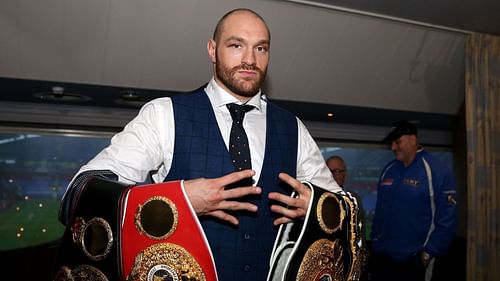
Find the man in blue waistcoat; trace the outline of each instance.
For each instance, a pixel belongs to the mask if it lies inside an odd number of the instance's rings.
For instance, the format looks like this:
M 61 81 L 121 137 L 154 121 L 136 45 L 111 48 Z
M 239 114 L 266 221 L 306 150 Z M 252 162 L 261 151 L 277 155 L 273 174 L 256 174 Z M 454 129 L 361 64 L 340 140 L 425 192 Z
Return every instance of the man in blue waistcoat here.
M 131 184 L 143 182 L 150 174 L 153 182 L 182 179 L 186 194 L 202 225 L 214 257 L 219 281 L 249 280 L 265 280 L 269 269 L 269 259 L 279 225 L 305 216 L 311 192 L 301 181 L 307 181 L 334 192 L 341 190 L 332 177 L 317 146 L 302 122 L 293 115 L 269 102 L 261 90 L 268 66 L 270 51 L 270 32 L 262 17 L 253 11 L 246 9 L 237 9 L 229 12 L 220 19 L 207 46 L 208 54 L 213 66 L 213 77 L 206 85 L 191 93 L 156 99 L 144 105 L 137 116 L 119 133 L 112 138 L 111 144 L 88 163 L 82 167 L 69 186 L 62 203 L 60 218 L 63 223 L 67 223 L 82 183 L 88 177 L 99 176 Z M 251 169 L 240 169 L 232 164 L 233 159 L 229 151 L 231 129 L 233 121 L 227 104 L 250 105 L 242 122 L 247 135 L 250 154 Z M 233 187 L 245 179 L 250 179 L 249 183 Z M 297 197 L 289 197 L 292 191 L 296 191 Z

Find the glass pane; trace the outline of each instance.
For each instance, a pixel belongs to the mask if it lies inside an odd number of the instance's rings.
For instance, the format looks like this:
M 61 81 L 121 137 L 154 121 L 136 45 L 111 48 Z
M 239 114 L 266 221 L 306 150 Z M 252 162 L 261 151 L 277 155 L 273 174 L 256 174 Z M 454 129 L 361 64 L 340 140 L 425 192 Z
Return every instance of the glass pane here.
M 374 214 L 377 196 L 377 184 L 382 170 L 388 162 L 394 159 L 392 151 L 381 145 L 363 145 L 349 144 L 319 143 L 320 149 L 325 159 L 333 155 L 337 155 L 343 158 L 346 164 L 347 176 L 344 185 L 345 191 L 352 191 L 358 194 L 361 198 L 365 216 L 365 233 L 368 240 L 371 229 L 371 224 Z M 452 169 L 453 163 L 453 156 L 450 150 L 438 148 L 425 147 L 426 150 L 431 152 L 437 158 Z
M 69 182 L 81 166 L 91 159 L 99 151 L 109 144 L 109 137 L 105 136 L 96 137 L 59 135 L 53 134 L 30 132 L 20 133 L 0 133 L 0 251 L 36 245 L 56 239 L 62 236 L 65 227 L 58 221 L 58 212 L 61 198 Z

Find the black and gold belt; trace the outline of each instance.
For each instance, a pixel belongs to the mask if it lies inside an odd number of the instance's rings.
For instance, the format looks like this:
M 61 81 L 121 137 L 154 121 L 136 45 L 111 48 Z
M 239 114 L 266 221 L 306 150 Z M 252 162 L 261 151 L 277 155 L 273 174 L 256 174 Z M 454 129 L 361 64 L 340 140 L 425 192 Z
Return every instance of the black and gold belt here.
M 361 238 L 357 215 L 357 204 L 350 194 L 344 192 L 340 193 L 332 193 L 306 182 L 303 182 L 312 190 L 308 211 L 304 220 L 281 225 L 276 240 L 271 259 L 271 268 L 267 281 L 336 281 L 359 280 L 361 271 L 360 248 Z

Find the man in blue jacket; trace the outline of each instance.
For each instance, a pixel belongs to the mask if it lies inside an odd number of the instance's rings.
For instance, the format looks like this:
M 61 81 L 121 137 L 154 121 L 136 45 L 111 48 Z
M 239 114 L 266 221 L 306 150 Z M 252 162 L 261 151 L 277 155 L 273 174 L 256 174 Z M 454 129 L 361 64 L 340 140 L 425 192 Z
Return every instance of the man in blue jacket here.
M 426 280 L 426 275 L 431 275 L 434 261 L 434 257 L 445 254 L 455 234 L 456 218 L 456 192 L 454 179 L 451 171 L 431 155 L 425 151 L 418 141 L 416 127 L 407 121 L 402 120 L 394 123 L 389 133 L 383 141 L 389 144 L 395 156 L 394 160 L 387 164 L 382 173 L 378 185 L 377 203 L 371 233 L 372 247 L 371 268 L 373 280 L 406 280 Z

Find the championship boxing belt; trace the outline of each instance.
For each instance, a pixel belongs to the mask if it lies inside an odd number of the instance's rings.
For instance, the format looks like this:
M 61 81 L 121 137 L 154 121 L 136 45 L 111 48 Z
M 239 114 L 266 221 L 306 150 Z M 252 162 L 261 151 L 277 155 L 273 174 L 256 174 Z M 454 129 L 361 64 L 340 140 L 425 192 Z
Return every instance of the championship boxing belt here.
M 128 194 L 126 210 L 122 229 L 123 235 L 122 243 L 124 276 L 129 280 L 151 281 L 156 280 L 216 281 L 217 277 L 213 257 L 203 230 L 188 200 L 180 181 L 174 181 L 158 184 L 146 185 L 131 189 Z
M 79 197 L 71 219 L 65 230 L 59 252 L 54 280 L 120 280 L 122 269 L 118 267 L 121 254 L 121 247 L 117 243 L 121 238 L 121 223 L 120 214 L 125 194 L 133 186 L 125 185 L 99 178 L 91 178 L 84 185 Z
M 65 231 L 57 263 L 57 271 L 53 280 L 97 280 L 101 281 L 116 280 L 145 281 L 159 280 L 216 281 L 217 277 L 214 262 L 208 243 L 194 211 L 188 201 L 181 181 L 177 181 L 139 186 L 126 185 L 96 177 L 89 180 L 81 191 L 73 216 Z
M 302 281 L 359 280 L 361 271 L 360 255 L 361 238 L 357 215 L 357 204 L 354 198 L 347 192 L 337 193 L 332 193 L 308 183 L 303 183 L 311 189 L 311 196 L 307 213 L 303 221 L 297 221 L 281 225 L 279 229 L 271 257 L 270 270 L 267 281 Z

